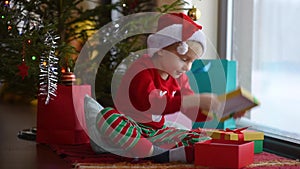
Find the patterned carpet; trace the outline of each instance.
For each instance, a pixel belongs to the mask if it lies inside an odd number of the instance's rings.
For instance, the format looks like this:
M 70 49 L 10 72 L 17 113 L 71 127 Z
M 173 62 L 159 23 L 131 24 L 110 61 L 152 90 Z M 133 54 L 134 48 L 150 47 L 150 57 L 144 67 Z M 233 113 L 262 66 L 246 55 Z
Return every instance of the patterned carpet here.
M 121 162 L 119 163 L 110 164 L 96 163 L 74 163 L 74 168 L 79 169 L 109 169 L 107 168 L 127 169 L 131 168 L 132 169 L 141 169 L 145 168 L 150 169 L 202 169 L 200 168 L 207 169 L 211 169 L 208 167 L 195 166 L 192 164 L 173 163 L 161 164 L 153 163 L 149 162 L 141 163 L 135 163 Z M 278 159 L 278 156 L 273 156 L 272 154 L 272 158 L 268 153 L 264 153 L 257 155 L 255 160 L 254 163 L 244 168 L 245 169 L 299 169 L 300 167 L 300 162 L 294 160 L 284 159 Z M 270 159 L 260 160 L 262 159 L 257 158 L 257 156 L 269 156 Z
M 107 168 L 114 169 L 112 168 L 121 169 L 144 169 L 142 168 L 149 169 L 200 169 L 212 169 L 208 167 L 195 166 L 192 164 L 171 163 L 165 164 L 158 164 L 149 162 L 147 163 L 140 163 L 136 164 L 126 163 L 104 164 L 98 163 L 78 163 L 74 164 L 74 168 L 79 169 L 109 169 Z M 291 160 L 283 161 L 271 160 L 269 161 L 254 163 L 250 165 L 243 169 L 299 169 L 300 167 L 300 163 L 295 161 L 289 161 Z
M 82 145 L 50 145 L 51 149 L 68 162 L 73 164 L 73 169 L 114 169 L 112 168 L 121 169 L 127 169 L 131 168 L 134 169 L 141 169 L 145 168 L 150 169 L 195 169 L 197 168 L 212 169 L 207 167 L 195 166 L 193 164 L 175 163 L 168 163 L 160 164 L 147 161 L 139 160 L 139 161 L 129 158 L 121 157 L 111 154 L 95 154 L 90 148 L 89 144 L 84 144 Z M 255 154 L 253 163 L 245 168 L 243 169 L 300 169 L 300 162 L 298 161 L 289 159 L 272 154 L 270 153 L 264 152 L 259 154 Z

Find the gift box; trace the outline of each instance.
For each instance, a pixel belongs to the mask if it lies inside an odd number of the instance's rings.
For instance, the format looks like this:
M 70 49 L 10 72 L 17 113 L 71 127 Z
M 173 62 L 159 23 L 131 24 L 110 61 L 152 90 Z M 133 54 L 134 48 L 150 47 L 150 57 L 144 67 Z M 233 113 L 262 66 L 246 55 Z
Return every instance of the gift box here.
M 45 104 L 45 96 L 38 96 L 37 127 L 37 136 L 36 140 L 38 143 L 57 144 L 78 144 L 89 143 L 89 138 L 85 131 L 86 131 L 84 111 L 84 99 L 85 95 L 91 95 L 91 89 L 90 85 L 76 85 L 70 86 L 58 85 L 56 92 L 57 96 L 52 99 L 48 104 Z
M 194 60 L 191 70 L 186 74 L 188 75 L 191 87 L 195 93 L 205 93 L 203 92 L 214 93 L 220 95 L 227 93 L 236 89 L 236 61 L 232 61 L 224 59 L 207 59 L 203 60 Z M 193 123 L 193 128 L 213 128 L 224 129 L 229 128 L 233 129 L 236 128 L 235 120 L 232 117 L 226 120 L 221 122 L 219 120 L 215 119 L 205 122 L 197 122 Z
M 228 128 L 233 129 L 237 128 L 236 127 L 235 119 L 231 117 L 232 118 L 229 118 L 223 121 L 215 119 L 215 118 L 209 121 L 201 122 L 193 122 L 193 126 L 192 127 L 193 129 L 202 128 L 209 128 L 224 129 Z
M 195 146 L 195 162 L 194 162 L 196 166 L 212 167 L 217 168 L 242 168 L 247 166 L 253 163 L 254 158 L 254 154 L 253 149 L 254 145 L 253 142 L 240 142 L 224 140 L 208 140 L 210 141 L 196 143 Z
M 259 105 L 260 104 L 257 98 L 254 97 L 250 92 L 245 89 L 241 87 L 240 87 L 231 92 L 218 96 L 218 98 L 219 102 L 224 106 L 222 110 L 222 116 L 219 117 L 220 120 L 218 121 L 222 122 L 234 116 L 235 113 L 244 112 L 249 110 Z M 214 117 L 217 118 L 216 115 L 210 112 L 203 111 L 202 113 L 212 118 Z
M 263 150 L 263 146 L 264 134 L 265 133 L 252 130 L 248 130 L 246 126 L 245 128 L 233 129 L 235 130 L 229 129 L 222 130 L 212 129 L 200 129 L 215 140 L 222 140 L 229 141 L 227 140 L 240 142 L 247 141 L 253 141 L 254 143 L 254 153 L 261 153 Z

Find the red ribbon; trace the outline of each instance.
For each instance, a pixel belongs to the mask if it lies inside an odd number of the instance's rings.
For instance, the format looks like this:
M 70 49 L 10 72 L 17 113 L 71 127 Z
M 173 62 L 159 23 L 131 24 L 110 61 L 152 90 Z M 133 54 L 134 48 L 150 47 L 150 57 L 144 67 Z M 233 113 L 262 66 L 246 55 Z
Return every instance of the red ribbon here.
M 249 128 L 250 127 L 242 127 L 244 128 L 232 129 L 234 130 L 227 128 L 226 128 L 224 132 L 231 132 L 237 134 L 238 134 L 238 141 L 244 141 L 244 135 L 242 131 L 243 131 Z

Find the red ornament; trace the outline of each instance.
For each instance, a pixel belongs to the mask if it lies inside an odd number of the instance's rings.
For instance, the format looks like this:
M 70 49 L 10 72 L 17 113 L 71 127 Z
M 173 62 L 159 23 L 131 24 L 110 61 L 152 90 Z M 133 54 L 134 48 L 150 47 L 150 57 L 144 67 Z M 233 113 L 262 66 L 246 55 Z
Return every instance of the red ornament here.
M 75 77 L 74 73 L 68 71 L 63 73 L 62 74 L 61 80 L 62 84 L 67 85 L 73 85 L 76 81 L 76 75 Z
M 28 76 L 28 72 L 29 66 L 28 67 L 24 61 L 23 61 L 21 65 L 18 65 L 19 72 L 19 76 L 20 74 L 22 76 L 22 80 L 24 80 L 25 76 Z

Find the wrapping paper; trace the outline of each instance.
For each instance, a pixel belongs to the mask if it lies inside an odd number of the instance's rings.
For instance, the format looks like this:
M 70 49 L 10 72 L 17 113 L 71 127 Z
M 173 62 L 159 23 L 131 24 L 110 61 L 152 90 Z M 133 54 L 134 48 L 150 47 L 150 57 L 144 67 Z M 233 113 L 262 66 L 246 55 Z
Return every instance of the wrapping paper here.
M 58 85 L 57 92 L 57 96 L 50 100 L 49 104 L 45 104 L 44 102 L 45 96 L 38 96 L 37 126 L 37 136 L 36 140 L 38 143 L 59 144 L 76 144 L 89 143 L 89 138 L 85 131 L 84 104 L 84 95 L 91 95 L 91 87 L 88 85 L 78 85 L 70 86 Z
M 245 128 L 232 129 L 228 129 L 228 128 L 224 130 L 212 129 L 199 129 L 206 133 L 211 137 L 214 139 L 219 140 L 228 140 L 241 142 L 246 141 L 254 141 L 254 152 L 257 153 L 261 153 L 263 150 L 263 146 L 264 134 L 265 133 L 252 130 L 249 130 L 248 127 L 243 127 Z
M 203 92 L 214 93 L 220 95 L 227 93 L 236 89 L 236 61 L 229 60 L 223 59 L 202 59 L 194 61 L 192 66 L 191 71 L 187 72 L 187 74 L 190 80 L 190 84 L 195 93 L 205 93 Z M 229 118 L 224 121 L 220 122 L 219 120 L 215 119 L 205 122 L 197 122 L 193 123 L 193 128 L 215 128 L 222 129 L 229 128 L 233 129 L 236 128 L 235 120 L 233 118 Z
M 254 159 L 254 152 L 253 150 L 254 144 L 251 140 L 251 142 L 239 142 L 227 140 L 212 140 L 202 143 L 196 143 L 195 146 L 195 164 L 196 166 L 200 166 L 222 168 L 242 168 L 247 166 L 253 163 Z

